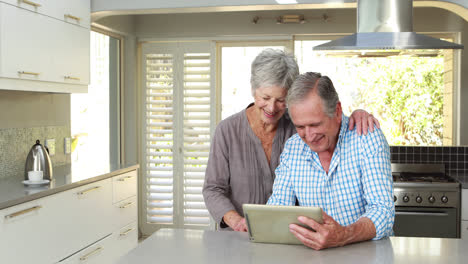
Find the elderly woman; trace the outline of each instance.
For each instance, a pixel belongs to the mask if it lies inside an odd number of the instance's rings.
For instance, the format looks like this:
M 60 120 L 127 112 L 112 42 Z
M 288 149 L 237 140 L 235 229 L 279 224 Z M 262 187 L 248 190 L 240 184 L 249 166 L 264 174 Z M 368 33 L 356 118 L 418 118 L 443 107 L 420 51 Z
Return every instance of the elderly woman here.
M 211 148 L 207 167 L 203 192 L 206 205 L 211 215 L 221 228 L 231 227 L 226 230 L 247 231 L 242 208 L 243 203 L 265 204 L 272 193 L 272 188 L 275 177 L 275 170 L 278 165 L 280 155 L 287 139 L 297 132 L 288 115 L 285 101 L 288 90 L 299 73 L 298 66 L 293 56 L 287 54 L 280 50 L 266 49 L 259 54 L 252 63 L 251 74 L 251 87 L 254 100 L 247 108 L 238 113 L 231 116 L 220 122 L 216 129 Z M 354 111 L 350 118 L 350 130 L 356 122 L 359 134 L 361 130 L 367 134 L 367 127 L 373 132 L 373 125 L 379 123 L 365 111 Z

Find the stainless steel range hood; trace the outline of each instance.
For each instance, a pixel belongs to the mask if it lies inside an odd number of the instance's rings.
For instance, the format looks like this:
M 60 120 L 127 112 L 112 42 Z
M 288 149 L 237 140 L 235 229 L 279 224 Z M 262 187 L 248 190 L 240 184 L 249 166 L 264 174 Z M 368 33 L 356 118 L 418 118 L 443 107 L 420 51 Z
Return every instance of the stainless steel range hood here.
M 313 50 L 364 50 L 387 49 L 395 50 L 410 49 L 463 49 L 463 45 L 445 41 L 413 32 L 413 0 L 357 0 L 357 23 L 358 33 L 348 36 L 314 47 Z

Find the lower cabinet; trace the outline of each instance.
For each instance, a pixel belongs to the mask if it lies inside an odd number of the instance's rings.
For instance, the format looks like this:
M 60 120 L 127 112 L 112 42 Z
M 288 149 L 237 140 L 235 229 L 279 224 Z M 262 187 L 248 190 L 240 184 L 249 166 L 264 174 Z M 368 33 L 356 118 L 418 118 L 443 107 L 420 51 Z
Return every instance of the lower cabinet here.
M 33 263 L 37 264 L 66 263 L 112 263 L 136 246 L 138 241 L 137 210 L 137 200 L 136 185 L 132 194 L 127 192 L 124 200 L 114 203 L 112 198 L 116 195 L 112 177 L 59 193 L 28 202 L 8 208 L 0 210 L 0 263 Z M 126 184 L 136 184 L 136 181 L 126 181 Z

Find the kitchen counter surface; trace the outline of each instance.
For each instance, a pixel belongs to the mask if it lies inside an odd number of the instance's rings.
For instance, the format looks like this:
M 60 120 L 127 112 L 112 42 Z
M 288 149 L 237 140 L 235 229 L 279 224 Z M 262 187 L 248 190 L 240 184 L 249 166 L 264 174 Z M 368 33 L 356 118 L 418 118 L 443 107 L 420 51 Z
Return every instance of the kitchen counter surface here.
M 414 263 L 465 263 L 468 258 L 468 240 L 454 239 L 393 237 L 375 241 L 368 241 L 337 248 L 332 248 L 320 251 L 316 251 L 301 245 L 288 245 L 253 243 L 249 242 L 247 233 L 173 229 L 161 229 L 145 240 L 117 262 L 118 264 L 173 263 L 227 263 L 241 263 L 245 264 L 252 263 L 260 264 L 285 263 L 401 263 L 409 264 Z
M 110 165 L 97 169 L 87 170 L 85 167 L 78 172 L 72 172 L 70 166 L 65 166 L 55 167 L 53 171 L 53 180 L 48 184 L 41 186 L 33 187 L 25 185 L 21 182 L 25 179 L 23 175 L 12 175 L 1 180 L 0 181 L 0 210 L 19 204 L 37 199 L 60 192 L 61 192 L 87 184 L 101 180 L 139 168 L 139 165 Z

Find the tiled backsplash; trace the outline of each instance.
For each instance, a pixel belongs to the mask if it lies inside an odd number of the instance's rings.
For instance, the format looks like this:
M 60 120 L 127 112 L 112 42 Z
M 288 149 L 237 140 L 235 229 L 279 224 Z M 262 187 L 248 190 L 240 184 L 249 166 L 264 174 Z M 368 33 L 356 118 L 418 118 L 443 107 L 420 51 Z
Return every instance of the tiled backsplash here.
M 464 146 L 455 147 L 417 147 L 395 146 L 390 146 L 391 158 L 391 163 L 419 163 L 424 164 L 445 163 L 446 173 L 453 174 L 467 174 L 468 170 L 468 147 Z
M 64 138 L 71 136 L 70 127 L 66 126 L 48 126 L 46 127 L 22 128 L 0 129 L 0 179 L 4 177 L 8 177 L 12 175 L 18 175 L 18 177 L 23 177 L 25 163 L 28 153 L 38 138 L 43 146 L 46 139 L 55 139 L 55 155 L 51 157 L 53 167 L 69 164 L 71 163 L 71 154 L 64 154 Z

